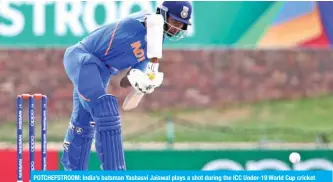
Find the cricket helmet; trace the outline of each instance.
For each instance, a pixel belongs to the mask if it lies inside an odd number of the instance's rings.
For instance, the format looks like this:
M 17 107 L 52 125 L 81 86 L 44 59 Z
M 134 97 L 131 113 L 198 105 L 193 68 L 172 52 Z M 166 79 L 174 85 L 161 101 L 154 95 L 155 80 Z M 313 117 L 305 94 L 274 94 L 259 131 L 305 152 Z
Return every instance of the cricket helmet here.
M 192 7 L 191 3 L 188 1 L 164 1 L 157 9 L 157 14 L 161 14 L 163 17 L 165 22 L 164 27 L 164 31 L 167 36 L 171 40 L 178 40 L 182 38 L 186 35 L 187 31 L 189 25 L 191 25 Z M 168 23 L 168 17 L 170 17 L 175 20 L 184 24 L 182 28 L 180 29 Z M 174 28 L 179 29 L 179 32 L 175 35 L 171 34 L 169 31 L 170 28 Z

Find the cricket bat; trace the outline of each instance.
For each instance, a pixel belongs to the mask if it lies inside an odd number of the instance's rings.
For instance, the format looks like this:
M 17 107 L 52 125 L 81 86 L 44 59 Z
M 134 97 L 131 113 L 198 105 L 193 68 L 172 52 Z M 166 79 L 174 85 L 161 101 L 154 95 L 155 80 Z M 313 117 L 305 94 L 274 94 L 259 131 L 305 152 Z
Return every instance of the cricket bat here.
M 131 92 L 127 95 L 123 103 L 123 108 L 125 111 L 130 110 L 136 108 L 144 95 L 143 93 L 138 91 L 134 88 L 132 88 Z

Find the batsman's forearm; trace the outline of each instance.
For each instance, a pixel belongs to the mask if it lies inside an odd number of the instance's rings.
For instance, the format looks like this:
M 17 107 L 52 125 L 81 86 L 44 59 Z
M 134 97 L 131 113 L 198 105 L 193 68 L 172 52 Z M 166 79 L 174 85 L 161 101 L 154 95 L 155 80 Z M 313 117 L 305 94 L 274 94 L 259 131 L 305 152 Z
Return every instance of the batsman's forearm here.
M 121 79 L 120 84 L 120 85 L 122 88 L 126 88 L 131 86 L 131 85 L 127 77 L 127 75 L 126 75 Z
M 154 57 L 156 58 L 152 58 L 151 57 L 150 62 L 154 63 L 158 63 L 159 62 L 158 58 Z

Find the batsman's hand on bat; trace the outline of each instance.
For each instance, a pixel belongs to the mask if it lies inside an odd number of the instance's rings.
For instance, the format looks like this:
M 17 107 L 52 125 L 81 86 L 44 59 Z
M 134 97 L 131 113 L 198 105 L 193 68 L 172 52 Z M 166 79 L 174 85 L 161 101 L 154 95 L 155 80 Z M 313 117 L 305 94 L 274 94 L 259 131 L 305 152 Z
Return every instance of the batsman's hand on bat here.
M 133 88 L 137 89 L 136 90 L 145 94 L 149 94 L 153 92 L 155 88 L 160 86 L 162 84 L 163 80 L 164 74 L 160 72 L 142 72 L 141 70 L 137 69 L 131 69 L 128 74 L 127 77 L 129 81 Z
M 146 72 L 151 80 L 153 80 L 155 87 L 155 88 L 159 87 L 162 83 L 163 81 L 164 75 L 163 73 L 158 71 L 159 67 L 159 63 L 156 63 L 150 62 L 147 64 L 147 68 L 145 72 Z

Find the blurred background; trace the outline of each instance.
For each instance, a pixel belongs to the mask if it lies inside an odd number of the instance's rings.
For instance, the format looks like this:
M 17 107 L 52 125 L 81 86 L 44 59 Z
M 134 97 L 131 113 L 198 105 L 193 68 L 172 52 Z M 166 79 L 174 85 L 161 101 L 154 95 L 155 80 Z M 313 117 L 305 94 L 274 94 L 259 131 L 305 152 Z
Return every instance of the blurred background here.
M 333 9 L 333 2 L 220 2 L 196 1 L 192 4 L 194 9 L 193 24 L 186 38 L 177 42 L 166 42 L 164 55 L 160 68 L 165 74 L 164 84 L 152 94 L 145 96 L 137 109 L 129 112 L 122 111 L 123 131 L 128 169 L 133 170 L 156 169 L 193 170 L 246 169 L 333 169 L 333 155 L 331 149 L 333 110 L 333 20 L 330 16 Z M 17 94 L 26 93 L 42 93 L 48 95 L 49 125 L 48 129 L 49 169 L 62 169 L 59 160 L 62 149 L 62 141 L 68 124 L 72 106 L 72 86 L 64 71 L 62 60 L 65 48 L 80 40 L 90 32 L 102 25 L 143 9 L 155 11 L 158 1 L 90 1 L 86 2 L 72 1 L 0 1 L 0 121 L 1 160 L 13 161 L 15 157 L 16 128 L 15 117 L 15 99 Z M 121 105 L 129 90 L 118 87 L 122 74 L 111 79 L 109 92 L 117 96 Z M 295 165 L 289 164 L 288 157 L 291 151 L 301 152 L 302 162 Z M 99 170 L 99 162 L 92 152 L 90 169 Z M 11 163 L 12 168 L 7 166 L 4 170 L 15 169 L 15 163 Z

